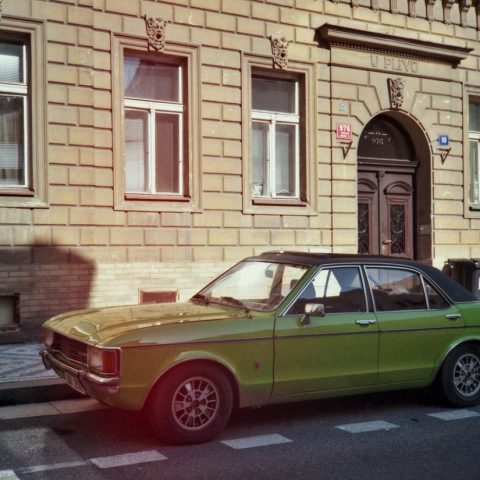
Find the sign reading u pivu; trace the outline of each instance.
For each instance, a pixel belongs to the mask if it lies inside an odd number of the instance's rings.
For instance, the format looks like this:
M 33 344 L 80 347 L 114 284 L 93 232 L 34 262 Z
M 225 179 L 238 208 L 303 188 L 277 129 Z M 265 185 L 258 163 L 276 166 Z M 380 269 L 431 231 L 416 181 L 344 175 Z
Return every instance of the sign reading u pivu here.
M 351 140 L 352 138 L 352 125 L 348 123 L 337 123 L 336 126 L 336 138 L 340 140 Z

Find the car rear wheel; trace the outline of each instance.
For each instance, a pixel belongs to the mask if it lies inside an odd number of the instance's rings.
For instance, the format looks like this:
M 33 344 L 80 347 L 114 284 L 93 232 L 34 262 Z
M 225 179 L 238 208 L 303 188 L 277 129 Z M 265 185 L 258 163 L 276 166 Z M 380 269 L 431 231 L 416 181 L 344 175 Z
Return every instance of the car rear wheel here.
M 176 444 L 191 444 L 209 441 L 217 435 L 224 428 L 230 417 L 233 403 L 233 394 L 231 384 L 222 370 L 214 365 L 201 364 L 181 367 L 170 372 L 157 386 L 153 392 L 150 403 L 151 412 L 155 427 L 162 440 Z
M 480 403 L 480 348 L 473 345 L 465 345 L 457 348 L 449 354 L 443 365 L 440 378 L 440 383 L 444 396 L 449 404 L 456 407 L 466 407 L 475 405 Z

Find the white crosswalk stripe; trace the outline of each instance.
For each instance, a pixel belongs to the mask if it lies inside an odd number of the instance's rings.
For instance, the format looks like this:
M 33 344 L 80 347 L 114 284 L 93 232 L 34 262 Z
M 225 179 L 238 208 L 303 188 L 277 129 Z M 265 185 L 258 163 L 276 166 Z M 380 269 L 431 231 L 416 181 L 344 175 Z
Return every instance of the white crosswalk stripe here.
M 249 437 L 242 438 L 222 441 L 222 443 L 234 449 L 244 449 L 251 448 L 274 445 L 288 443 L 293 441 L 278 434 L 271 434 L 269 435 L 265 435 Z
M 19 480 L 19 479 L 13 470 L 0 470 L 0 480 Z
M 155 450 L 152 450 L 139 452 L 112 456 L 90 459 L 90 462 L 99 468 L 104 469 L 138 464 L 143 463 L 153 462 L 166 460 L 168 458 Z
M 399 426 L 388 422 L 382 421 L 371 421 L 369 422 L 365 422 L 348 424 L 337 426 L 336 428 L 352 433 L 361 433 L 377 431 L 382 430 L 388 430 L 396 428 L 399 428 Z
M 24 467 L 17 469 L 17 472 L 23 474 L 30 474 L 34 473 L 50 471 L 55 470 L 65 469 L 77 467 L 84 466 L 88 465 L 88 462 L 84 461 L 76 461 L 70 462 L 57 463 L 45 465 L 41 465 L 29 467 Z
M 474 411 L 465 409 L 459 410 L 453 410 L 447 411 L 428 414 L 429 416 L 443 420 L 448 421 L 454 420 L 458 420 L 480 416 L 480 414 Z

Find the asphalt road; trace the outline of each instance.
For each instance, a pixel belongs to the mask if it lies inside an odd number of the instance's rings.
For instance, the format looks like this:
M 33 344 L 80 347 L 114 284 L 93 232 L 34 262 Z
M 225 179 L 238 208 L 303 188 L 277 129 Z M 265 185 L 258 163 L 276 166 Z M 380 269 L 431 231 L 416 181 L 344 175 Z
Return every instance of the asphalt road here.
M 461 410 L 449 409 L 440 404 L 426 391 L 373 395 L 275 406 L 237 412 L 220 438 L 208 443 L 194 446 L 175 447 L 162 444 L 158 441 L 145 416 L 108 409 L 81 411 L 83 405 L 98 407 L 90 401 L 59 402 L 57 406 L 41 405 L 18 411 L 11 407 L 0 408 L 0 480 L 41 479 L 75 480 L 120 479 L 224 480 L 361 479 L 423 479 L 480 480 L 480 407 Z

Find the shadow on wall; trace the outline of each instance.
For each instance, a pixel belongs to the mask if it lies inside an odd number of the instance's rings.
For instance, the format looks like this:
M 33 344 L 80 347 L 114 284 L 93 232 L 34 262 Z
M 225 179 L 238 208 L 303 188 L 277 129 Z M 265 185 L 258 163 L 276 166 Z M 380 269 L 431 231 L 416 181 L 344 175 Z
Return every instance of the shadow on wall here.
M 92 285 L 96 270 L 95 263 L 74 249 L 38 244 L 28 247 L 0 248 L 0 344 L 23 342 L 36 342 L 42 339 L 41 326 L 45 320 L 59 313 L 67 311 L 88 308 Z

